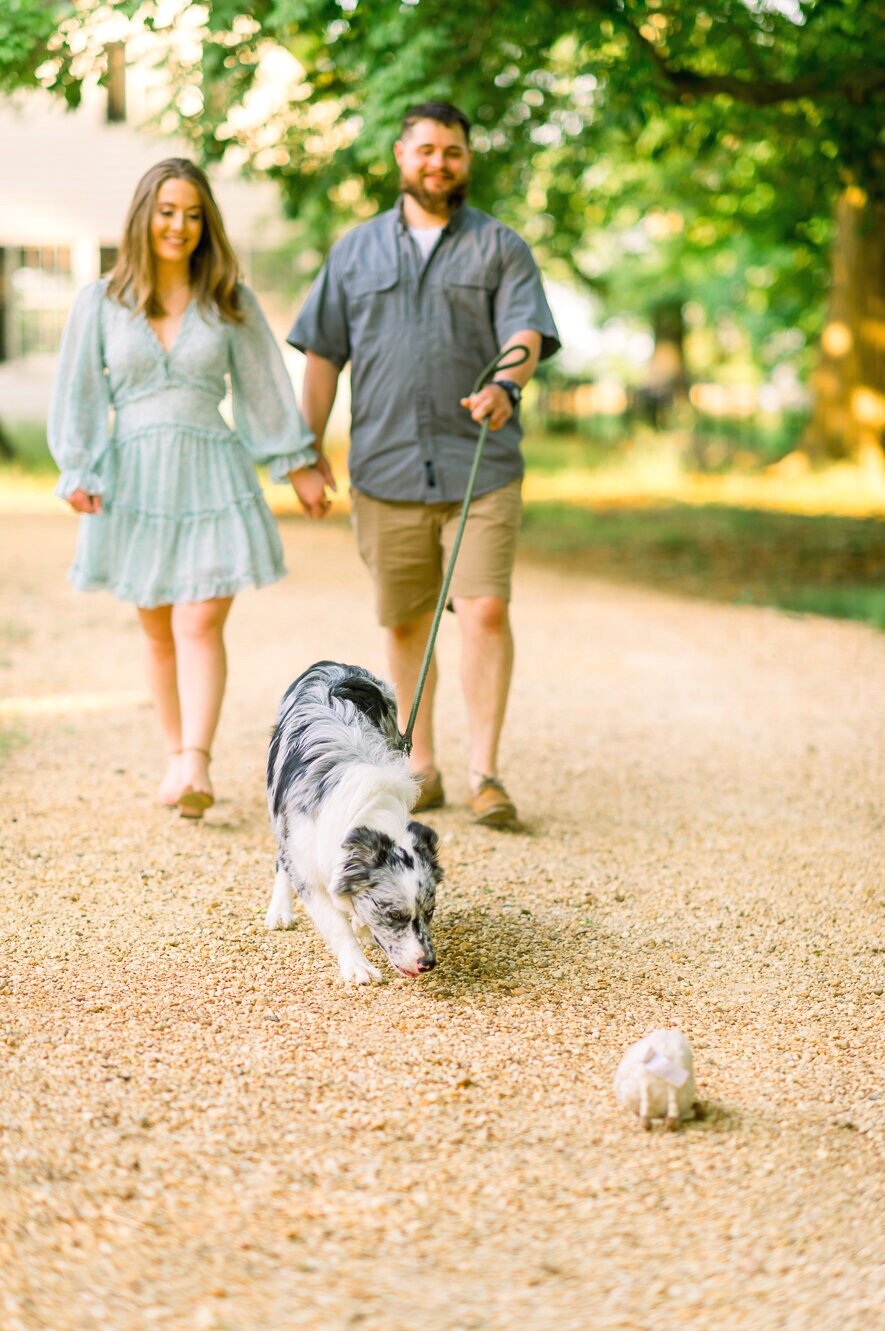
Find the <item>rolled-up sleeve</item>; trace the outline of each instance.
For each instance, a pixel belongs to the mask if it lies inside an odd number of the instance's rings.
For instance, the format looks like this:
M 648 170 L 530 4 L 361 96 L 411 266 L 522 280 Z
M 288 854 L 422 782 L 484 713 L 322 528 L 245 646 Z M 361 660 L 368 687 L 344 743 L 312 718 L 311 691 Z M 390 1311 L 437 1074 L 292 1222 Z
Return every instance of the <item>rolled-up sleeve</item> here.
M 541 335 L 542 343 L 540 356 L 542 360 L 556 354 L 561 345 L 554 320 L 545 296 L 539 271 L 529 248 L 517 235 L 508 233 L 502 247 L 501 275 L 494 302 L 494 324 L 499 346 L 503 346 L 514 334 L 523 330 L 533 330 Z
M 305 353 L 309 351 L 330 361 L 340 368 L 344 366 L 351 354 L 346 302 L 339 276 L 336 252 L 334 248 L 312 286 L 287 338 L 288 344 Z
M 299 410 L 281 351 L 253 293 L 244 287 L 239 287 L 240 307 L 245 317 L 241 324 L 231 326 L 230 377 L 235 428 L 256 464 L 269 464 L 270 479 L 275 482 L 285 482 L 289 472 L 314 464 L 317 459 L 312 436 Z
M 61 472 L 55 493 L 66 500 L 78 489 L 89 495 L 105 494 L 105 485 L 99 473 L 99 463 L 108 446 L 110 397 L 103 357 L 101 322 L 101 304 L 104 297 L 104 286 L 97 281 L 78 293 L 64 330 L 47 419 L 47 435 L 50 451 Z

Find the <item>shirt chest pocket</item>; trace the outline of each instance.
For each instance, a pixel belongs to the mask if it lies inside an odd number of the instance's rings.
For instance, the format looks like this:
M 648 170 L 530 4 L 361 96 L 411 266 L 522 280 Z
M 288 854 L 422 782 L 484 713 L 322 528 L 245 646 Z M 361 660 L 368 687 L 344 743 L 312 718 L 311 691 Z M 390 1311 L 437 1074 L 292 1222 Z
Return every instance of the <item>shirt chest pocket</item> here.
M 401 295 L 398 269 L 391 267 L 369 272 L 362 272 L 347 276 L 345 283 L 348 307 L 348 319 L 352 344 L 356 346 L 365 338 L 372 338 L 397 331 L 401 325 Z
M 459 269 L 453 266 L 446 274 L 442 284 L 442 294 L 451 315 L 455 329 L 471 329 L 479 331 L 489 331 L 493 328 L 495 277 L 491 271 L 474 266 Z

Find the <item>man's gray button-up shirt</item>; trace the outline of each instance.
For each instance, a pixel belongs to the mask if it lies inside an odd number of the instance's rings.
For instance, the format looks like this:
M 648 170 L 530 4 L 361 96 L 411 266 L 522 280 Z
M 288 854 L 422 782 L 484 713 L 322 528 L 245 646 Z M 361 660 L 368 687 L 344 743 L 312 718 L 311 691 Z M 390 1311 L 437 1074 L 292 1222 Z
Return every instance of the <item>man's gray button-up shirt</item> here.
M 387 501 L 456 502 L 464 497 L 479 429 L 459 400 L 469 394 L 479 373 L 513 334 L 528 328 L 542 334 L 541 359 L 554 355 L 561 344 L 530 249 L 514 231 L 479 210 L 463 206 L 451 218 L 425 263 L 397 207 L 347 233 L 332 249 L 287 339 L 296 349 L 317 354 L 341 367 L 351 359 L 352 426 L 349 466 L 352 483 L 361 492 Z M 524 467 L 519 447 L 522 434 L 517 411 L 500 430 L 488 432 L 475 494 L 490 492 L 522 477 Z

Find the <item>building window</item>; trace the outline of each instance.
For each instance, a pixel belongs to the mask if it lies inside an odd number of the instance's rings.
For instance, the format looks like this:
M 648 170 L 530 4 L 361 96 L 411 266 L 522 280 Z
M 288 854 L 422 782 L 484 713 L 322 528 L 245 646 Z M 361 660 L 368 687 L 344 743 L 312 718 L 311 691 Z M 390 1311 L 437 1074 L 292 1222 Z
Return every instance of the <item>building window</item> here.
M 118 123 L 126 121 L 126 70 L 125 45 L 121 42 L 109 43 L 106 48 L 107 70 L 105 79 L 107 91 L 107 103 L 106 118 L 109 123 Z
M 8 306 L 6 322 L 6 353 L 10 359 L 36 354 L 54 354 L 58 349 L 62 331 L 74 294 L 70 248 L 60 246 L 8 248 L 6 252 Z

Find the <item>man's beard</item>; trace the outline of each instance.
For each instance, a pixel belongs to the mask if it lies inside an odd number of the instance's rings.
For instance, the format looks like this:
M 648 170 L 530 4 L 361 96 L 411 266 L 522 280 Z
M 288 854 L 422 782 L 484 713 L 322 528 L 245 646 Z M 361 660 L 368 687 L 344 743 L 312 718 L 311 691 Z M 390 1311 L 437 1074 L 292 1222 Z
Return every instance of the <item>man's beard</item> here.
M 426 212 L 442 216 L 448 216 L 463 204 L 468 192 L 469 177 L 465 177 L 456 183 L 444 194 L 429 192 L 419 181 L 410 181 L 401 171 L 400 176 L 400 187 L 401 193 L 410 195 Z

